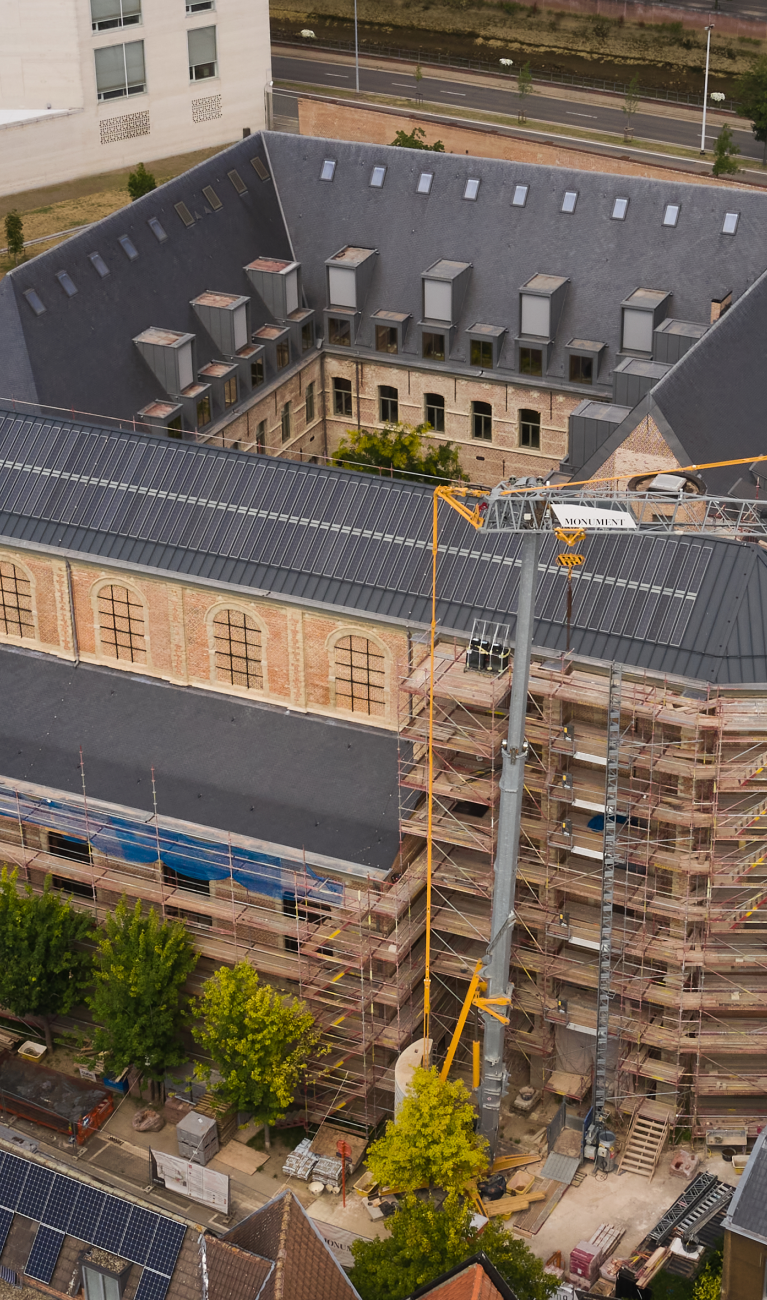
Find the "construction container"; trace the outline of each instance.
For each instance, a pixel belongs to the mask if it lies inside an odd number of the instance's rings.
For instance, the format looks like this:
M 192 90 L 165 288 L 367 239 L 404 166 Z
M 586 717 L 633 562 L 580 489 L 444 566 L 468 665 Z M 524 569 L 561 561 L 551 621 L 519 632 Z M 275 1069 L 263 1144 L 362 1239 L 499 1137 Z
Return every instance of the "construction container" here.
M 101 1086 L 25 1060 L 10 1051 L 5 1051 L 0 1054 L 0 1109 L 5 1113 L 19 1116 L 69 1136 L 78 1145 L 82 1145 L 92 1133 L 101 1126 L 112 1113 L 114 1106 L 112 1095 Z
M 217 1127 L 215 1118 L 200 1114 L 196 1111 L 191 1111 L 177 1123 L 176 1130 L 179 1156 L 199 1165 L 206 1166 L 219 1150 L 219 1141 Z

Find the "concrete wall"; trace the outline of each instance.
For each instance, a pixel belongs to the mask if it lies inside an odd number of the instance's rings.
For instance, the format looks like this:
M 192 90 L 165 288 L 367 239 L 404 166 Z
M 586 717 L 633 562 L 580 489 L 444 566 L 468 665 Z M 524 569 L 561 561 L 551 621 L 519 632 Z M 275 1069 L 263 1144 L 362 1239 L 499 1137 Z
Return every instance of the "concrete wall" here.
M 279 600 L 222 591 L 213 586 L 148 577 L 130 570 L 71 560 L 71 600 L 66 563 L 58 557 L 20 548 L 0 547 L 0 564 L 15 564 L 21 578 L 30 581 L 33 628 L 23 637 L 6 633 L 0 619 L 0 642 L 37 650 L 71 660 L 75 657 L 74 622 L 77 652 L 83 662 L 103 664 L 176 683 L 290 706 L 297 710 L 324 715 L 351 715 L 336 699 L 336 643 L 350 634 L 367 638 L 384 661 L 383 705 L 368 714 L 354 711 L 354 721 L 391 729 L 397 728 L 397 684 L 408 668 L 408 639 L 406 631 L 367 618 L 308 609 Z M 230 684 L 216 661 L 213 620 L 224 610 L 238 610 L 251 619 L 260 633 L 262 685 L 259 689 Z M 98 596 L 111 584 L 128 589 L 143 618 L 143 643 L 140 658 L 114 658 L 103 634 Z
M 235 141 L 247 127 L 254 132 L 265 124 L 264 90 L 271 77 L 268 0 L 217 0 L 215 10 L 186 15 L 184 0 L 142 0 L 142 23 L 93 33 L 89 0 L 0 0 L 0 29 L 3 33 L 3 57 L 0 74 L 0 195 Z M 97 98 L 94 50 L 135 40 L 144 41 L 147 92 L 101 102 Z M 213 25 L 217 28 L 218 76 L 194 82 L 189 77 L 187 29 Z M 15 110 L 41 110 L 42 117 L 18 121 L 8 120 Z M 46 116 L 47 107 L 66 111 L 64 116 Z

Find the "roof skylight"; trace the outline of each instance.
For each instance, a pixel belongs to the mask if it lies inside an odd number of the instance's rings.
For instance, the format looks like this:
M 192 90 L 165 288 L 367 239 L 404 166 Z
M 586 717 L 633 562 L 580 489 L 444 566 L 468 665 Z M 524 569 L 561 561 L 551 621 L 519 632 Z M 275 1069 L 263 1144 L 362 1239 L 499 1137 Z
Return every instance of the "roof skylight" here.
M 174 205 L 175 210 L 185 225 L 185 226 L 189 227 L 194 223 L 195 219 L 184 202 L 182 200 Z
M 320 175 L 320 179 L 323 181 L 333 181 L 337 164 L 335 159 L 325 159 L 322 164 Z
M 465 199 L 473 201 L 477 198 L 480 185 L 480 180 L 477 178 L 468 178 L 466 181 L 463 197 Z
M 61 270 L 56 273 L 56 277 L 67 296 L 72 297 L 76 295 L 78 291 L 77 287 L 66 270 Z
M 430 193 L 432 186 L 434 177 L 434 173 L 428 172 L 421 172 L 417 184 L 417 193 L 427 195 Z
M 34 288 L 30 288 L 24 291 L 24 295 L 35 314 L 39 316 L 43 314 L 46 310 L 45 306 Z
M 678 222 L 681 204 L 667 204 L 665 208 L 662 225 L 666 227 L 675 228 Z
M 386 166 L 381 165 L 377 165 L 373 167 L 369 183 L 370 187 L 377 188 L 383 188 L 386 172 Z
M 567 190 L 564 194 L 561 207 L 561 211 L 565 213 L 573 213 L 575 210 L 579 192 Z
M 101 278 L 103 278 L 110 274 L 108 267 L 101 256 L 98 252 L 93 252 L 88 255 L 88 259 Z
M 515 184 L 512 200 L 512 206 L 524 207 L 526 203 L 529 191 L 529 186 L 525 184 Z
M 725 215 L 722 228 L 722 233 L 730 235 L 734 235 L 737 229 L 740 213 L 738 212 L 727 212 Z
M 265 182 L 270 179 L 270 173 L 262 161 L 259 157 L 254 157 L 250 160 L 252 166 L 260 180 Z
M 247 192 L 247 188 L 240 175 L 236 169 L 231 169 L 227 174 L 230 181 L 234 187 L 237 193 L 241 195 Z
M 147 223 L 155 236 L 160 243 L 165 242 L 168 237 L 166 232 L 160 222 L 156 217 L 150 217 Z
M 221 200 L 211 185 L 203 186 L 203 194 L 213 209 L 215 211 L 219 210 L 223 205 Z
M 611 215 L 612 219 L 621 221 L 625 219 L 629 203 L 628 198 L 622 197 L 617 197 L 614 201 Z
M 118 241 L 126 254 L 129 260 L 134 261 L 138 256 L 138 252 L 129 236 L 125 235 L 118 236 Z

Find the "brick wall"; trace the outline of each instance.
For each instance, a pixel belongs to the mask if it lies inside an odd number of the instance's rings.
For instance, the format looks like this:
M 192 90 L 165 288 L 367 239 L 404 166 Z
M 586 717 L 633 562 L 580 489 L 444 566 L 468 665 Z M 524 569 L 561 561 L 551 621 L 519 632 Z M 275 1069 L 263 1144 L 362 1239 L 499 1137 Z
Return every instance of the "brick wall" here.
M 639 473 L 655 471 L 669 471 L 678 467 L 679 463 L 666 442 L 660 430 L 652 417 L 648 415 L 642 419 L 640 423 L 596 472 L 595 478 L 619 478 L 625 482 L 626 478 Z
M 232 594 L 209 587 L 78 561 L 71 561 L 72 607 L 65 563 L 55 558 L 3 546 L 0 559 L 30 579 L 33 625 L 24 636 L 14 635 L 0 618 L 0 641 L 52 653 L 71 660 L 74 656 L 71 628 L 74 614 L 79 655 L 84 662 L 101 663 L 178 683 L 281 704 L 312 713 L 351 715 L 336 697 L 338 640 L 352 635 L 369 641 L 372 653 L 383 660 L 382 702 L 369 712 L 354 710 L 355 720 L 389 728 L 396 728 L 397 683 L 408 667 L 408 633 L 366 618 L 325 613 L 262 597 Z M 260 645 L 260 685 L 235 685 L 217 653 L 215 619 L 230 615 L 243 618 Z M 115 655 L 100 599 L 111 586 L 130 592 L 136 635 L 134 648 Z

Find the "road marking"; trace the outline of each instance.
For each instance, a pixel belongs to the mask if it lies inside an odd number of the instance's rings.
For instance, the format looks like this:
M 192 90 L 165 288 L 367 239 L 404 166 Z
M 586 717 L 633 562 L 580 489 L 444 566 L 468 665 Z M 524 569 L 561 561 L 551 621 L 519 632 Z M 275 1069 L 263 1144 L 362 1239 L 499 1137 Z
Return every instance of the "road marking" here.
M 392 83 L 393 86 L 402 87 L 409 89 L 413 89 L 413 84 L 409 83 Z
M 339 78 L 348 79 L 348 74 L 341 74 L 327 73 L 326 75 Z
M 566 115 L 571 115 L 578 116 L 591 119 L 592 120 L 597 120 L 595 115 L 591 115 L 568 110 L 566 110 Z
M 446 90 L 442 92 L 459 97 L 466 97 L 465 93 L 459 92 L 452 92 Z

